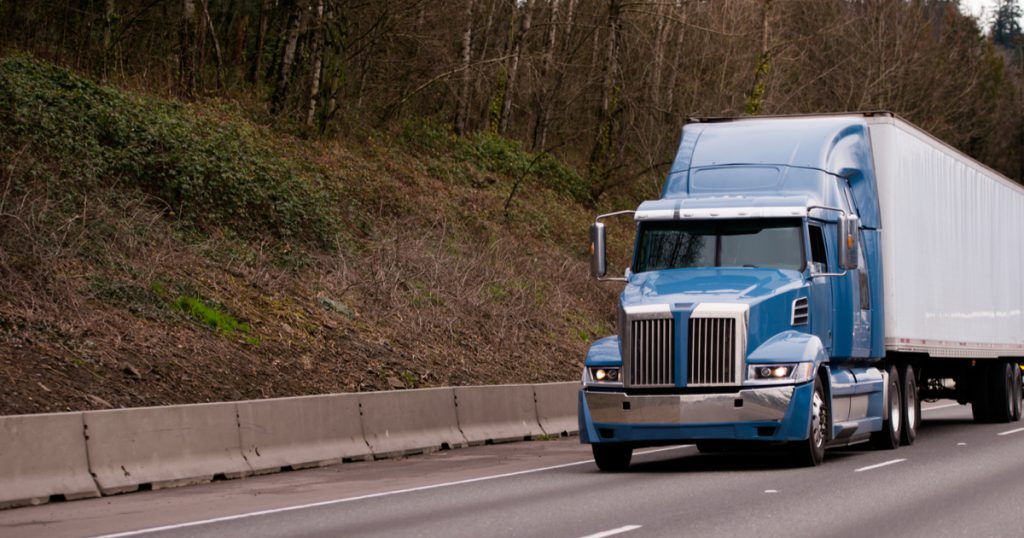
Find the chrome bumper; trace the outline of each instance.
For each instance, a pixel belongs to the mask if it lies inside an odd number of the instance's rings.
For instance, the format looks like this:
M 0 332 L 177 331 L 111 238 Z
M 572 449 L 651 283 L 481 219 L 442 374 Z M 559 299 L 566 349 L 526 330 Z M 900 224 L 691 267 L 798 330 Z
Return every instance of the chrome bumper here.
M 584 395 L 593 423 L 657 424 L 701 424 L 782 420 L 793 396 L 794 386 L 784 386 L 741 390 L 737 393 L 725 394 L 645 395 L 627 395 L 623 393 L 584 391 Z

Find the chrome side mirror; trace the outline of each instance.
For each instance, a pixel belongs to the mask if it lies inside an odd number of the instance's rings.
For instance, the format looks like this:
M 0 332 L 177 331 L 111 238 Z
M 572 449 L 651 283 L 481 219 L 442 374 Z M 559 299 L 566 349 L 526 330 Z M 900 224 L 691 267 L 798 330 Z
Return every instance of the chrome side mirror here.
M 839 263 L 841 268 L 847 270 L 853 270 L 858 269 L 859 253 L 859 217 L 851 215 L 850 216 L 842 215 L 838 219 L 837 234 L 837 239 L 839 254 Z
M 597 278 L 601 278 L 605 276 L 607 272 L 606 247 L 606 228 L 604 224 L 599 222 L 595 222 L 590 227 L 590 234 L 591 244 L 590 248 L 591 258 L 591 275 Z

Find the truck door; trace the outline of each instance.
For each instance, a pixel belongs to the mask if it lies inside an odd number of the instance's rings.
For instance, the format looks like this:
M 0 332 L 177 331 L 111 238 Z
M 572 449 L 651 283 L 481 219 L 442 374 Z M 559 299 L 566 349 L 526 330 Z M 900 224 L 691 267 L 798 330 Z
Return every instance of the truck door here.
M 810 331 L 820 339 L 831 355 L 832 349 L 832 328 L 833 324 L 832 289 L 832 277 L 817 277 L 813 275 L 828 273 L 832 269 L 829 265 L 825 237 L 821 224 L 811 221 L 808 226 L 810 246 L 810 260 L 811 282 L 809 288 Z
M 871 300 L 869 272 L 864 252 L 865 248 L 860 248 L 859 253 L 858 267 L 854 284 L 856 288 L 855 299 L 856 305 L 854 313 L 853 334 L 851 355 L 857 357 L 866 357 L 870 355 L 871 347 Z M 862 235 L 860 244 L 864 245 Z

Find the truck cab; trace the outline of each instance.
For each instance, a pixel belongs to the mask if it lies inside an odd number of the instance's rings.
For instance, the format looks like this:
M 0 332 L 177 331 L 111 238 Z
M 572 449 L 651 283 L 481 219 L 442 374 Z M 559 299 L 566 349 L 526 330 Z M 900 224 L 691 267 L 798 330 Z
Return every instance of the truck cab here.
M 920 404 L 900 396 L 899 373 L 884 366 L 884 325 L 879 204 L 867 122 L 860 116 L 695 121 L 684 127 L 681 144 L 659 200 L 645 201 L 634 211 L 599 216 L 591 228 L 593 276 L 606 279 L 604 219 L 629 213 L 636 222 L 635 246 L 618 303 L 617 334 L 594 342 L 586 358 L 579 400 L 581 442 L 591 443 L 598 466 L 604 470 L 624 470 L 635 447 L 695 441 L 703 451 L 727 441 L 785 445 L 801 464 L 818 465 L 826 448 L 871 440 L 890 448 L 899 444 L 909 421 L 916 430 Z

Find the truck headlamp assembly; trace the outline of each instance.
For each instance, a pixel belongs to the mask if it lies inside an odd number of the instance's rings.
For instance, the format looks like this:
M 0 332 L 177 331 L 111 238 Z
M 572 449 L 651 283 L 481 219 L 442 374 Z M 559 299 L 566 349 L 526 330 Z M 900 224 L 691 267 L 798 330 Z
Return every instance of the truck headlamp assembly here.
M 756 364 L 748 366 L 747 380 L 747 384 L 768 384 L 801 383 L 811 379 L 813 372 L 813 363 L 799 363 L 797 364 Z
M 621 383 L 620 374 L 620 368 L 616 367 L 588 367 L 589 377 L 589 381 L 593 383 Z

